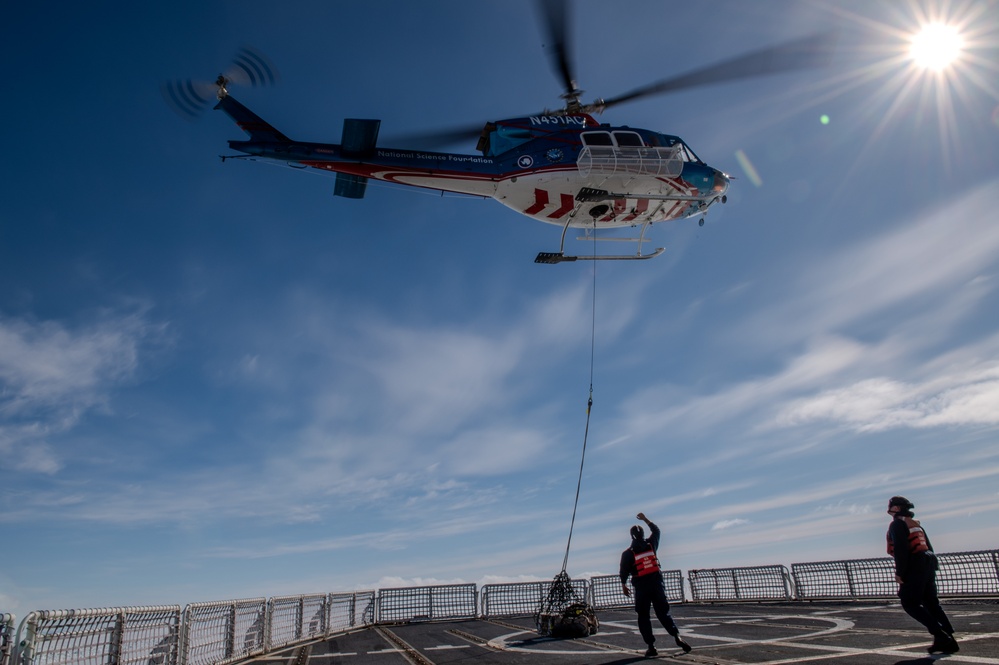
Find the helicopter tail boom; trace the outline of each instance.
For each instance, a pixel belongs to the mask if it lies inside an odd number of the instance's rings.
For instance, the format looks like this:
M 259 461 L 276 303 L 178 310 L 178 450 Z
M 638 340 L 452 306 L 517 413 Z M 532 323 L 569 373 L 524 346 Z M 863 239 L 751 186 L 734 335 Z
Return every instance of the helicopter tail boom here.
M 249 135 L 251 141 L 258 142 L 290 142 L 289 138 L 244 106 L 230 95 L 220 96 L 218 104 L 213 108 L 221 110 L 227 115 L 244 131 Z

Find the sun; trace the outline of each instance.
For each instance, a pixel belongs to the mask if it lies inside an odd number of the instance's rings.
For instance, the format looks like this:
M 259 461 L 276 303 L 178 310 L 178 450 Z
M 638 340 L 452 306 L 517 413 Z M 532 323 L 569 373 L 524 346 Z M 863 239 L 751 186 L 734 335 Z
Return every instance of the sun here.
M 862 162 L 882 136 L 898 132 L 909 132 L 920 140 L 911 143 L 913 154 L 943 161 L 944 168 L 982 158 L 974 137 L 982 119 L 999 118 L 999 65 L 994 54 L 999 46 L 999 17 L 995 11 L 997 0 L 901 0 L 882 3 L 865 3 L 871 9 L 862 13 L 835 2 L 823 5 L 843 27 L 842 68 L 824 81 L 817 81 L 810 94 L 823 100 L 863 91 L 851 117 L 870 137 L 858 152 L 857 163 Z M 932 134 L 938 138 L 937 147 L 925 140 Z
M 920 68 L 940 72 L 946 69 L 957 62 L 961 55 L 964 47 L 964 40 L 956 26 L 940 23 L 930 23 L 923 26 L 920 31 L 912 36 L 909 51 L 909 55 L 915 65 Z

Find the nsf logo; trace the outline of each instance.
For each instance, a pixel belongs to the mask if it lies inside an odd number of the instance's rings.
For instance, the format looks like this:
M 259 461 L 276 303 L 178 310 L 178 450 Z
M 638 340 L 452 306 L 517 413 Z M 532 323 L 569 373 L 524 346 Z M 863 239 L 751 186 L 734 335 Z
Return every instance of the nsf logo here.
M 517 165 L 521 168 L 529 168 L 533 165 L 534 159 L 529 155 L 524 155 L 519 157 L 517 161 Z

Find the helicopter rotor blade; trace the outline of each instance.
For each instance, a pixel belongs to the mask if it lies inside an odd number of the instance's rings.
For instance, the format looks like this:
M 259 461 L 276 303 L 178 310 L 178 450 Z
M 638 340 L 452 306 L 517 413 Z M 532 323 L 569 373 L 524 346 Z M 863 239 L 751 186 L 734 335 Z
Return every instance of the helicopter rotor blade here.
M 182 79 L 165 82 L 161 86 L 161 92 L 168 105 L 177 113 L 187 119 L 193 120 L 200 116 L 217 97 L 219 91 L 220 81 Z M 230 66 L 221 75 L 222 85 L 233 84 L 257 87 L 277 84 L 279 77 L 277 69 L 263 53 L 249 46 L 242 46 L 237 51 Z
M 162 95 L 168 106 L 179 115 L 189 120 L 193 120 L 200 116 L 216 96 L 217 87 L 214 83 L 207 81 L 197 81 L 189 79 L 167 81 L 160 86 Z
M 231 65 L 223 74 L 228 81 L 241 85 L 247 85 L 251 87 L 257 87 L 275 85 L 279 80 L 279 74 L 276 68 L 266 55 L 252 47 L 244 45 L 238 49 Z
M 573 69 L 569 54 L 570 50 L 568 27 L 568 6 L 565 0 L 537 0 L 537 6 L 553 49 L 552 56 L 553 64 L 565 90 L 564 98 L 569 99 L 578 99 L 580 93 L 573 75 Z
M 396 147 L 423 150 L 434 150 L 461 143 L 474 143 L 482 133 L 484 122 L 473 125 L 458 126 L 437 131 L 423 132 L 416 134 L 395 135 L 385 139 L 384 144 Z
M 835 33 L 827 32 L 812 35 L 754 51 L 640 88 L 614 98 L 598 101 L 590 106 L 590 110 L 598 110 L 649 96 L 660 95 L 695 87 L 737 80 L 766 76 L 795 70 L 817 68 L 827 64 L 835 38 Z

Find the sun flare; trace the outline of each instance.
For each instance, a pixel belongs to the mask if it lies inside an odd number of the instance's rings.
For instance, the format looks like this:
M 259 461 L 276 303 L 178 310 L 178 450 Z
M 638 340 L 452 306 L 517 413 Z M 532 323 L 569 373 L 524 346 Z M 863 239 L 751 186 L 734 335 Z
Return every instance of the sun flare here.
M 999 125 L 999 67 L 994 56 L 999 44 L 999 19 L 995 14 L 996 0 L 908 0 L 904 2 L 868 3 L 882 11 L 865 15 L 844 7 L 845 3 L 828 3 L 829 10 L 844 25 L 843 71 L 821 83 L 823 99 L 863 90 L 866 96 L 853 118 L 838 116 L 842 127 L 844 122 L 870 120 L 869 138 L 858 155 L 858 164 L 885 134 L 908 131 L 921 140 L 912 143 L 914 156 L 919 149 L 919 159 L 941 159 L 948 169 L 959 160 L 981 159 L 982 163 L 991 164 L 972 138 L 982 118 Z M 933 133 L 938 138 L 934 147 L 925 139 Z
M 941 23 L 932 23 L 922 27 L 920 31 L 912 37 L 909 54 L 915 64 L 921 68 L 936 71 L 942 71 L 957 61 L 961 54 L 964 45 L 964 41 L 956 27 Z

